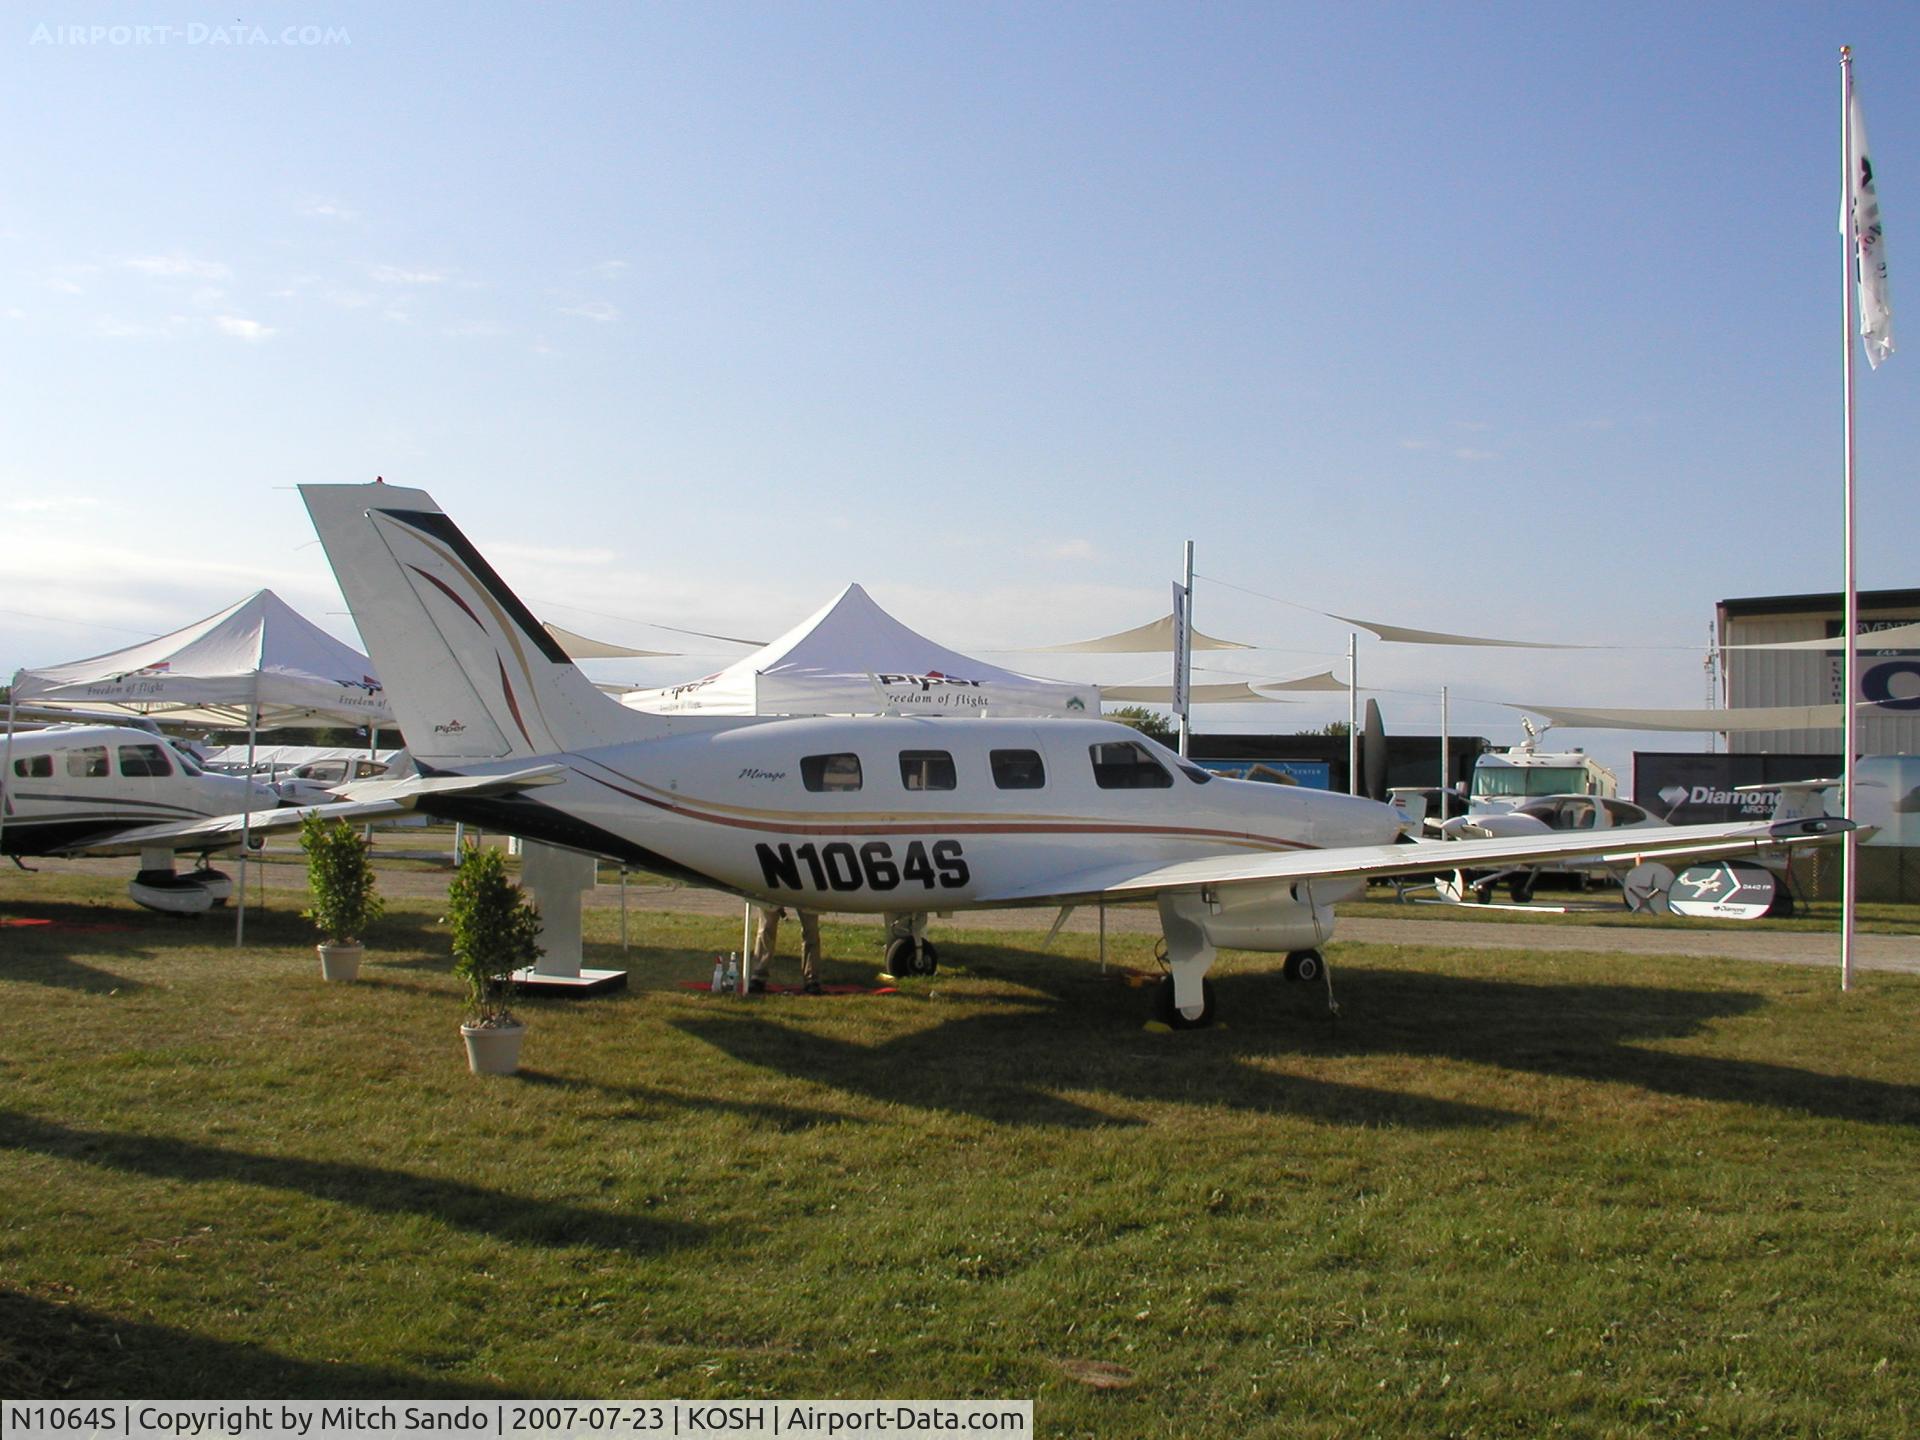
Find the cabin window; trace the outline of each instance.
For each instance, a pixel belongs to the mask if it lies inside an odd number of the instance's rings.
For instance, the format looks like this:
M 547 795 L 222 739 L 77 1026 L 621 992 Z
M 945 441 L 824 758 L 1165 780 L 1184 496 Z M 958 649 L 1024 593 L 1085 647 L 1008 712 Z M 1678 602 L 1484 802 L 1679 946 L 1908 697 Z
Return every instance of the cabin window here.
M 124 777 L 166 777 L 172 775 L 172 768 L 162 747 L 157 744 L 138 744 L 118 747 L 119 773 Z
M 51 755 L 39 755 L 16 759 L 13 766 L 14 774 L 22 778 L 47 778 L 53 775 L 53 764 Z
M 950 754 L 943 751 L 902 751 L 899 756 L 902 785 L 910 791 L 955 790 L 957 781 L 954 762 Z
M 1091 746 L 1090 751 L 1096 784 L 1103 789 L 1170 788 L 1173 782 L 1170 773 L 1138 742 L 1106 742 Z
M 65 769 L 67 776 L 74 778 L 102 778 L 110 774 L 106 746 L 84 746 L 65 752 Z
M 193 777 L 200 777 L 205 772 L 191 754 L 180 748 L 169 746 L 171 758 L 185 775 Z
M 850 753 L 804 756 L 801 761 L 801 773 L 805 790 L 817 792 L 856 791 L 862 788 L 862 770 L 858 756 Z
M 992 775 L 997 788 L 1010 790 L 1044 788 L 1046 782 L 1044 764 L 1039 752 L 1027 749 L 997 749 L 990 752 Z

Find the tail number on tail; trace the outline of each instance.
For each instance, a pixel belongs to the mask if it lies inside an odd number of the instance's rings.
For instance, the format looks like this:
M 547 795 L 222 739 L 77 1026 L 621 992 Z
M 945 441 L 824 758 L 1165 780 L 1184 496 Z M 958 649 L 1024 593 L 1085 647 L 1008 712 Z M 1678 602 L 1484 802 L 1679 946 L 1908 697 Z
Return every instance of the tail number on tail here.
M 918 840 L 909 843 L 897 861 L 893 844 L 872 840 L 857 847 L 847 842 L 832 842 L 820 847 L 810 842 L 798 846 L 757 844 L 755 850 L 768 888 L 851 891 L 866 888 L 881 892 L 916 886 L 928 890 L 962 888 L 970 882 L 970 872 L 958 840 L 939 840 L 929 846 Z

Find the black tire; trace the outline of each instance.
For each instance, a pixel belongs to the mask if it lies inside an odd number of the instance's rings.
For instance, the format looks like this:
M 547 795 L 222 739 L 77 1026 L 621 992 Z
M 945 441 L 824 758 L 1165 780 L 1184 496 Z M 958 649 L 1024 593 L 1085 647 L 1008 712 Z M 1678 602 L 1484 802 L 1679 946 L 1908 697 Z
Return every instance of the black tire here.
M 1175 1030 L 1201 1029 L 1211 1026 L 1216 1018 L 1216 1007 L 1214 991 L 1210 980 L 1202 980 L 1203 1008 L 1199 1018 L 1188 1018 L 1174 1005 L 1174 987 L 1172 976 L 1163 979 L 1154 991 L 1153 1002 L 1154 1018 Z
M 1517 904 L 1526 904 L 1532 902 L 1538 877 L 1530 873 L 1511 876 L 1508 882 L 1508 890 L 1511 900 Z
M 1324 958 L 1318 950 L 1309 949 L 1288 953 L 1283 968 L 1284 978 L 1290 982 L 1307 983 L 1318 981 L 1324 974 Z
M 896 937 L 887 944 L 884 961 L 887 972 L 896 976 L 930 976 L 936 973 L 938 966 L 938 953 L 934 943 L 922 940 L 917 950 L 912 939 L 908 937 Z

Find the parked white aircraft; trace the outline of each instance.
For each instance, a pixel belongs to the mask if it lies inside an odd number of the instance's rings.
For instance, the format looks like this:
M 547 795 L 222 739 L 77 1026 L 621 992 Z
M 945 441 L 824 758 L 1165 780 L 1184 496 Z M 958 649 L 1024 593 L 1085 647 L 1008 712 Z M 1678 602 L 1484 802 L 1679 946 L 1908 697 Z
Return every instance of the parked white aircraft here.
M 200 912 L 228 897 L 228 877 L 203 865 L 187 876 L 173 872 L 173 844 L 119 846 L 120 837 L 159 823 L 274 809 L 280 801 L 271 785 L 204 771 L 192 756 L 154 732 L 129 726 L 59 725 L 15 732 L 6 740 L 0 778 L 0 852 L 13 857 L 100 853 L 140 853 L 140 870 L 129 886 L 130 897 L 150 908 L 178 913 Z M 207 845 L 211 850 L 235 844 L 237 835 Z
M 1205 1025 L 1215 1010 L 1205 977 L 1220 946 L 1287 953 L 1290 977 L 1318 977 L 1336 901 L 1362 891 L 1367 878 L 1432 869 L 1422 847 L 1394 844 L 1401 820 L 1389 807 L 1352 796 L 1217 778 L 1115 722 L 911 717 L 769 719 L 655 715 L 628 709 L 598 691 L 425 492 L 378 485 L 301 487 L 314 522 L 424 779 L 353 787 L 356 797 L 385 784 L 422 811 L 660 871 L 766 903 L 880 914 L 890 926 L 889 966 L 909 972 L 931 968 L 926 916 L 971 908 L 1154 900 L 1160 911 L 1169 975 L 1158 1002 L 1169 1024 Z M 1780 830 L 1754 824 L 1667 828 L 1646 853 L 1738 854 L 1837 834 L 1844 821 Z M 1448 856 L 1480 867 L 1609 850 L 1612 837 L 1572 836 L 1452 843 Z M 465 790 L 490 783 L 506 794 Z

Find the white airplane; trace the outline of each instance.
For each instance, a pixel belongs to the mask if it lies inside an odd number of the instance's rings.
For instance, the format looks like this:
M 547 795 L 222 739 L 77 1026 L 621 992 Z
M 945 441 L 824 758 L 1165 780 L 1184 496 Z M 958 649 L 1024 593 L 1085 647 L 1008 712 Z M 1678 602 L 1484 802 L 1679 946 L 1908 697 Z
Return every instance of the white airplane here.
M 889 927 L 888 968 L 927 974 L 935 960 L 925 936 L 927 916 L 974 908 L 1152 901 L 1159 906 L 1168 976 L 1156 1001 L 1163 1019 L 1179 1028 L 1208 1024 L 1215 1009 L 1207 974 L 1220 947 L 1287 953 L 1290 978 L 1319 978 L 1336 902 L 1363 891 L 1367 879 L 1432 869 L 1420 846 L 1395 844 L 1402 819 L 1382 803 L 1343 795 L 1215 777 L 1113 721 L 906 717 L 762 719 L 654 715 L 624 707 L 595 688 L 426 492 L 381 484 L 302 487 L 302 494 L 423 778 L 351 787 L 352 796 L 372 801 L 379 787 L 424 812 L 678 876 L 761 903 L 879 914 Z M 1784 829 L 1752 824 L 1667 828 L 1646 853 L 1733 854 L 1833 837 L 1844 820 Z M 1448 854 L 1479 866 L 1608 851 L 1612 837 L 1574 836 L 1453 843 Z
M 173 844 L 124 845 L 126 835 L 162 823 L 253 811 L 270 813 L 280 802 L 271 785 L 204 771 L 192 756 L 155 732 L 132 727 L 98 724 L 62 724 L 10 733 L 0 756 L 0 853 L 16 858 L 94 853 L 140 853 L 140 869 L 129 887 L 130 897 L 149 908 L 175 913 L 196 913 L 228 898 L 229 878 L 205 865 L 187 875 L 175 874 Z M 237 844 L 237 836 L 206 845 L 208 850 Z

